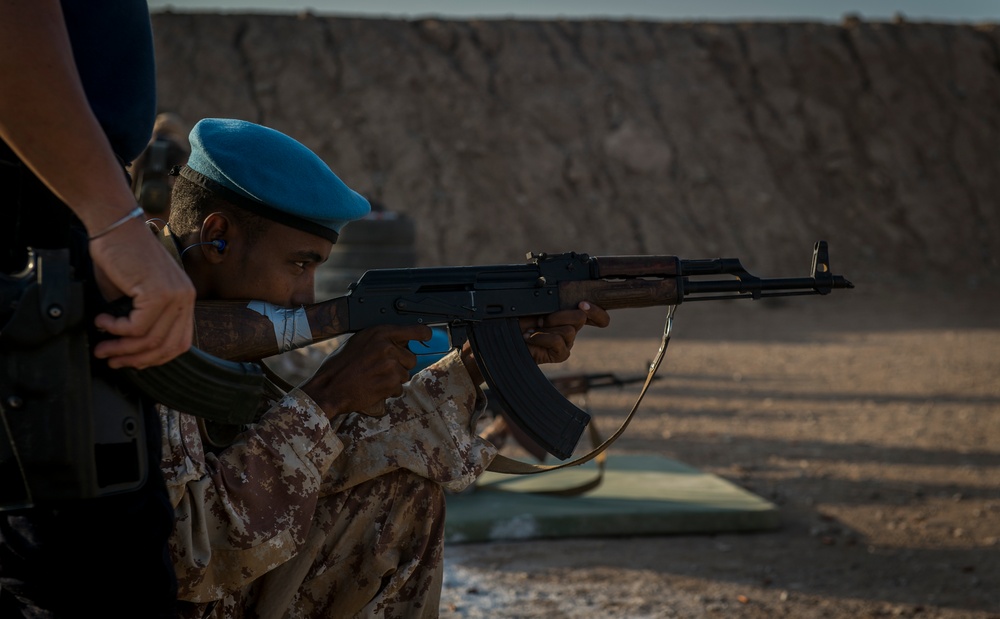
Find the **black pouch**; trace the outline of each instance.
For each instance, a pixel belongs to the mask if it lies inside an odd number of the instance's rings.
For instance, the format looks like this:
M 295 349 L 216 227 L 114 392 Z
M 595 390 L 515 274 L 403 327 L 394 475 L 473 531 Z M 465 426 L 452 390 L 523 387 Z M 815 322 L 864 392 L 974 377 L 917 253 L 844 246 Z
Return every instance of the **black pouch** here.
M 0 439 L 0 511 L 28 507 L 47 502 L 97 497 L 136 489 L 144 483 L 149 473 L 142 408 L 145 404 L 138 392 L 131 392 L 93 372 L 85 313 L 85 285 L 75 277 L 67 249 L 41 250 L 32 250 L 26 269 L 15 275 L 0 274 Z

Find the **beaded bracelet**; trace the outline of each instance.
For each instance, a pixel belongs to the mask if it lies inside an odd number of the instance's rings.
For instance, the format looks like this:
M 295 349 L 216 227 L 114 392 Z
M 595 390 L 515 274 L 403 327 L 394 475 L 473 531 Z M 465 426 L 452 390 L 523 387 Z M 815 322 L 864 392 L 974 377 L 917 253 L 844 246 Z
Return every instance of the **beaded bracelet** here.
M 144 212 L 141 206 L 137 206 L 125 216 L 124 216 L 96 234 L 90 236 L 88 240 L 91 241 L 95 240 L 109 233 L 134 218 L 137 218 L 142 216 Z

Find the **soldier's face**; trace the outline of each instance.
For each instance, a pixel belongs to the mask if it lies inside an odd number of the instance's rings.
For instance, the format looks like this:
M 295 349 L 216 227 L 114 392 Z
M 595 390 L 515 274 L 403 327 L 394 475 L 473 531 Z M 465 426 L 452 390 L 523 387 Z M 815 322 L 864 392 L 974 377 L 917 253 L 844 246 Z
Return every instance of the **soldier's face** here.
M 281 306 L 296 306 L 313 303 L 315 299 L 314 282 L 317 268 L 326 261 L 331 252 L 332 243 L 320 237 L 273 222 L 255 243 L 248 247 L 235 241 L 229 246 L 233 253 L 224 277 L 219 283 L 219 297 L 231 299 L 252 299 L 265 301 Z

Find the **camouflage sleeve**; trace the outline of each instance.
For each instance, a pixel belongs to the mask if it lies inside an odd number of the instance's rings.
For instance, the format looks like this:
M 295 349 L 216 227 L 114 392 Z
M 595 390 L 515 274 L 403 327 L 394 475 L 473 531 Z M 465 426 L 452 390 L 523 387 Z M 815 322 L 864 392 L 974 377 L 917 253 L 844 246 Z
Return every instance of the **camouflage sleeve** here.
M 486 401 L 483 392 L 472 382 L 458 352 L 454 351 L 414 376 L 404 387 L 404 395 L 387 400 L 385 416 L 371 417 L 356 413 L 348 416 L 336 431 L 345 448 L 324 479 L 321 494 L 333 494 L 398 469 L 407 469 L 418 475 L 442 484 L 446 489 L 457 492 L 471 485 L 495 457 L 497 449 L 477 435 L 476 422 L 485 409 Z
M 324 414 L 310 398 L 296 388 L 264 414 L 261 421 L 239 435 L 237 442 L 215 453 L 206 450 L 195 417 L 161 407 L 163 431 L 163 471 L 176 513 L 175 528 L 170 543 L 179 583 L 179 598 L 195 602 L 212 601 L 240 587 L 293 557 L 303 543 L 313 517 L 321 480 L 344 447 Z

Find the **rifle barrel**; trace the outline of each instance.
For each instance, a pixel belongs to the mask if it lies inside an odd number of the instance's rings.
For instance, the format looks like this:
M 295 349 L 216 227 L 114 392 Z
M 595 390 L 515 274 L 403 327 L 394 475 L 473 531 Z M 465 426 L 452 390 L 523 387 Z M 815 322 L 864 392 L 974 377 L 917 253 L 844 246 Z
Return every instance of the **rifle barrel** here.
M 688 277 L 683 278 L 682 288 L 685 301 L 696 300 L 705 300 L 709 297 L 696 297 L 688 298 L 688 295 L 698 295 L 728 293 L 734 293 L 730 298 L 825 294 L 831 289 L 854 288 L 853 284 L 841 276 L 831 276 L 822 280 L 811 277 L 759 279 L 751 276 L 747 278 L 728 280 L 699 280 Z M 716 299 L 721 297 L 710 297 Z

